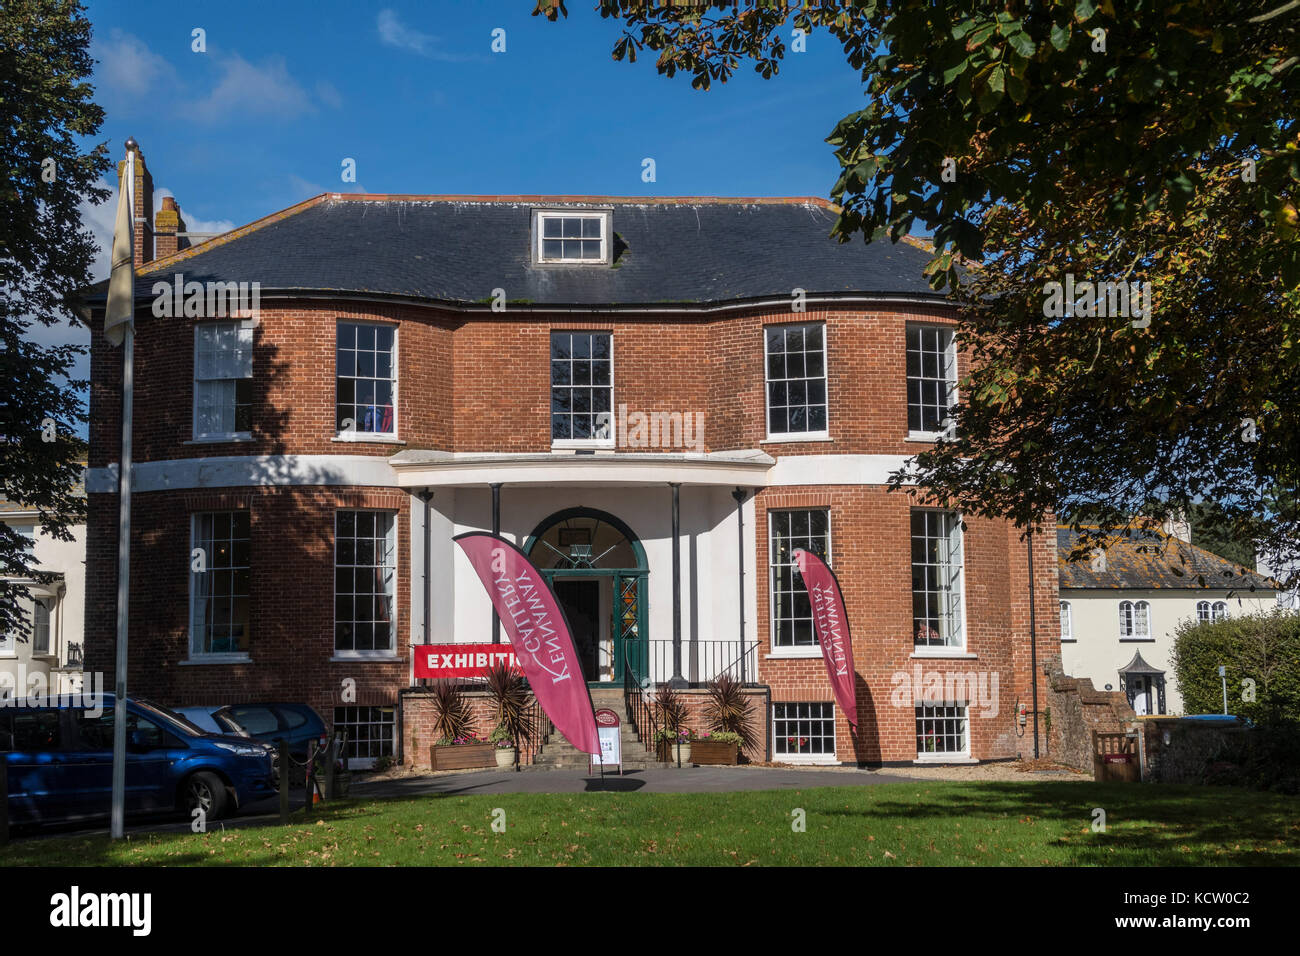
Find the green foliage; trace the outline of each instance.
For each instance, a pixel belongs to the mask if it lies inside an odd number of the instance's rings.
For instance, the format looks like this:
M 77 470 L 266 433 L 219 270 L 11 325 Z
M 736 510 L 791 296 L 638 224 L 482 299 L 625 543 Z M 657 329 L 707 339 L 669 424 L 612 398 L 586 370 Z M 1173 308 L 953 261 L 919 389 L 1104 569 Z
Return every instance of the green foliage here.
M 502 662 L 497 662 L 486 670 L 486 685 L 494 701 L 496 726 L 506 735 L 503 739 L 511 740 L 517 746 L 525 746 L 533 740 L 536 730 L 530 716 L 531 699 L 525 679 L 519 674 L 511 670 Z
M 661 74 L 687 73 L 700 90 L 728 79 L 746 58 L 763 77 L 775 75 L 784 57 L 786 26 L 828 33 L 862 77 L 868 105 L 842 119 L 828 138 L 842 170 L 830 193 L 843 208 L 833 231 L 841 239 L 898 240 L 919 225 L 933 230 L 934 255 L 926 271 L 935 289 L 955 289 L 963 305 L 958 336 L 971 358 L 956 417 L 957 438 L 921 455 L 893 487 L 914 485 L 971 513 L 1041 524 L 1085 499 L 1102 507 L 1104 532 L 1138 509 L 1159 521 L 1205 499 L 1224 503 L 1229 538 L 1284 560 L 1300 556 L 1300 456 L 1300 347 L 1296 340 L 1300 310 L 1300 4 L 1279 0 L 1250 9 L 1216 0 L 987 4 L 971 0 L 870 0 L 850 6 L 601 5 L 602 15 L 625 22 L 615 59 L 653 50 Z M 1128 317 L 1043 316 L 1045 286 L 1071 273 L 1081 280 L 1151 282 L 1154 311 L 1146 327 L 1133 327 Z M 536 13 L 555 19 L 565 12 L 558 0 L 538 0 Z M 1260 439 L 1242 437 L 1248 419 Z
M 1238 616 L 1219 621 L 1200 623 L 1187 621 L 1177 627 L 1171 660 L 1186 713 L 1220 713 L 1223 707 L 1222 684 L 1217 672 L 1220 665 L 1226 668 L 1229 712 L 1261 724 L 1300 721 L 1300 616 L 1276 611 L 1264 614 Z M 1254 702 L 1247 699 L 1245 680 L 1254 681 Z
M 752 700 L 744 691 L 741 684 L 725 672 L 708 683 L 708 700 L 704 708 L 704 718 L 715 739 L 721 731 L 737 735 L 737 742 L 745 749 L 753 749 L 759 745 L 750 717 Z
M 686 713 L 685 704 L 680 695 L 669 684 L 665 683 L 660 685 L 656 694 L 655 703 L 656 713 L 661 730 L 665 733 L 666 738 L 675 739 L 677 732 L 681 727 L 685 719 Z
M 83 153 L 79 143 L 99 132 L 104 112 L 91 99 L 90 25 L 78 3 L 61 0 L 6 0 L 0 7 L 0 129 L 4 130 L 0 195 L 0 452 L 0 495 L 38 512 L 44 533 L 61 540 L 71 540 L 70 526 L 84 520 L 84 499 L 73 495 L 85 446 L 71 437 L 85 413 L 76 391 L 86 383 L 66 380 L 83 348 L 72 344 L 43 345 L 33 340 L 32 331 L 78 321 L 73 311 L 79 291 L 88 285 L 96 248 L 92 234 L 81 223 L 79 203 L 103 201 L 109 193 L 97 184 L 110 167 L 104 145 Z M 0 576 L 41 580 L 47 576 L 35 570 L 22 537 L 0 523 Z M 0 629 L 26 633 L 29 628 L 19 603 L 28 590 L 0 579 Z
M 1252 571 L 1256 569 L 1256 558 L 1253 546 L 1248 542 L 1244 542 L 1233 537 L 1230 516 L 1221 506 L 1213 503 L 1202 503 L 1193 506 L 1189 514 L 1191 529 L 1191 543 L 1223 558 Z
M 458 682 L 451 679 L 437 679 L 430 684 L 430 691 L 434 720 L 434 727 L 439 739 L 437 743 L 441 745 L 466 737 L 471 733 L 473 721 L 469 706 Z

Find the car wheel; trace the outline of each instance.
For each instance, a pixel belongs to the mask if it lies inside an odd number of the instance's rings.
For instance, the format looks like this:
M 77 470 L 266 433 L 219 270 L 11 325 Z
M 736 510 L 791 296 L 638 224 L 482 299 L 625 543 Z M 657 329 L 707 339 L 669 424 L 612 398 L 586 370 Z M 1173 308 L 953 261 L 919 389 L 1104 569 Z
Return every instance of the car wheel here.
M 217 775 L 210 772 L 198 772 L 187 778 L 183 786 L 184 808 L 192 813 L 196 809 L 202 809 L 205 813 L 205 819 L 210 820 L 220 819 L 225 813 L 227 802 L 227 791 L 224 783 Z

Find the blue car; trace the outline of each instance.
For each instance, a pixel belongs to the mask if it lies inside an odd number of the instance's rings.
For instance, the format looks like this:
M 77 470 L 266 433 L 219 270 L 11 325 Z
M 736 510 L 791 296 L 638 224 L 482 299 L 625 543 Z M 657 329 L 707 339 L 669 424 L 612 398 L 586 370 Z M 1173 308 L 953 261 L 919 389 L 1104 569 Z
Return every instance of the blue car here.
M 291 757 L 300 762 L 305 760 L 310 742 L 316 742 L 318 752 L 323 752 L 329 740 L 324 720 L 309 705 L 297 703 L 270 702 L 229 705 L 191 706 L 177 708 L 177 712 L 201 727 L 215 733 L 232 734 L 257 739 L 276 746 L 282 738 L 289 743 Z
M 106 693 L 97 707 L 83 700 L 75 703 L 15 701 L 0 709 L 0 755 L 7 765 L 9 813 L 13 824 L 48 823 L 109 816 L 111 803 L 115 696 Z M 127 699 L 126 813 L 131 814 L 202 809 L 207 820 L 217 819 L 250 802 L 273 795 L 275 788 L 271 746 L 243 737 L 207 733 L 183 717 L 149 700 Z

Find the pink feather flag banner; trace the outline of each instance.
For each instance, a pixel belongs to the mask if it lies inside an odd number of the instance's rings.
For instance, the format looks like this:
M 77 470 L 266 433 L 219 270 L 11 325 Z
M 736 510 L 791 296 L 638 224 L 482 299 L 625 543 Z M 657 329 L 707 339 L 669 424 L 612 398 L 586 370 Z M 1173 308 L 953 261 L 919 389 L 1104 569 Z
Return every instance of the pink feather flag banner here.
M 803 549 L 796 549 L 792 554 L 810 598 L 814 625 L 836 701 L 852 727 L 856 727 L 858 722 L 856 701 L 855 672 L 851 639 L 842 593 L 833 571 L 817 556 Z
M 475 531 L 455 536 L 453 540 L 460 545 L 486 589 L 514 649 L 515 657 L 540 705 L 555 726 L 577 750 L 594 755 L 601 751 L 591 699 L 565 615 L 545 580 L 523 552 L 506 539 L 492 533 Z

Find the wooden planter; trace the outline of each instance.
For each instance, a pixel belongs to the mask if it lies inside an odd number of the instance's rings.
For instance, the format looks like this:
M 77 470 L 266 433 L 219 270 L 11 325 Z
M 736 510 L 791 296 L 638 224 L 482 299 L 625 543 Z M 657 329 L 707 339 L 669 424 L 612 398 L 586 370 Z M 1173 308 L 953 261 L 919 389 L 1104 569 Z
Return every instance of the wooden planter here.
M 738 763 L 739 748 L 736 744 L 703 740 L 694 740 L 691 745 L 691 763 L 702 765 L 734 765 Z
M 486 744 L 434 745 L 430 748 L 431 770 L 443 770 L 491 768 L 497 767 L 495 745 Z

